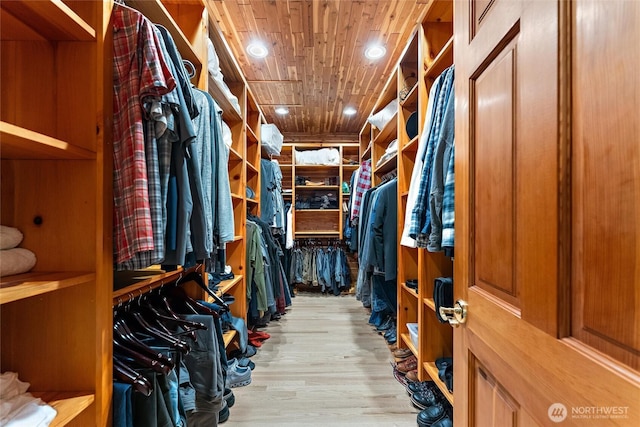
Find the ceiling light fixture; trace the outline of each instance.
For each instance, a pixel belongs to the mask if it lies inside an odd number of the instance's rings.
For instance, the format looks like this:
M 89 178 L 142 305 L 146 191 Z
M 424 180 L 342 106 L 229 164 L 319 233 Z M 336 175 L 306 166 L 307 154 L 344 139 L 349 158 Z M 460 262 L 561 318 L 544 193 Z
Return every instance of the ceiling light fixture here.
M 289 111 L 286 107 L 277 107 L 275 110 L 275 112 L 279 115 L 286 115 L 290 112 Z
M 255 58 L 263 58 L 267 56 L 269 52 L 265 44 L 259 41 L 254 41 L 249 44 L 246 49 L 249 55 Z
M 345 107 L 343 111 L 343 114 L 349 116 L 355 115 L 357 112 L 357 110 L 353 107 Z
M 364 54 L 366 58 L 371 59 L 373 60 L 382 58 L 386 53 L 386 49 L 384 46 L 377 44 L 372 44 L 365 50 Z

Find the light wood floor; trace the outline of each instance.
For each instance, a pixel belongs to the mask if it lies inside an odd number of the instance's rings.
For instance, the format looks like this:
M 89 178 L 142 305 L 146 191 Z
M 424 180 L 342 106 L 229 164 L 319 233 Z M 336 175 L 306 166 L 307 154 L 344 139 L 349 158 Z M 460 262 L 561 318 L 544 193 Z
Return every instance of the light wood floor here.
M 233 388 L 237 403 L 230 409 L 231 415 L 225 426 L 294 426 L 298 427 L 315 426 L 335 427 L 359 425 L 365 427 L 416 426 L 417 410 L 413 408 L 404 387 L 395 380 L 390 363 L 390 352 L 383 338 L 367 324 L 369 314 L 353 296 L 326 296 L 310 293 L 300 293 L 293 301 L 293 306 L 279 322 L 273 322 L 265 329 L 271 336 L 252 359 L 257 365 L 252 374 L 252 384 L 245 387 Z

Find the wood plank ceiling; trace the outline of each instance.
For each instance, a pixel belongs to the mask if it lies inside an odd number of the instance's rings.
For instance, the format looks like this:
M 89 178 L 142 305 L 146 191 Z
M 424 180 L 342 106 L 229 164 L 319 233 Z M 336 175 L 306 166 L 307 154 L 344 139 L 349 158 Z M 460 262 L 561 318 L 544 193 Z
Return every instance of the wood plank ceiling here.
M 355 139 L 376 101 L 429 0 L 381 0 L 377 1 L 347 0 L 209 0 L 214 19 L 225 37 L 269 123 L 275 123 L 287 139 L 297 136 L 343 135 L 348 139 Z M 246 54 L 246 47 L 255 39 L 261 40 L 268 46 L 269 54 L 266 58 L 256 59 Z M 387 49 L 386 55 L 380 60 L 370 60 L 364 57 L 364 49 L 372 42 L 382 43 Z M 358 110 L 355 116 L 344 116 L 343 108 L 351 106 Z M 276 114 L 275 109 L 280 106 L 288 107 L 289 114 L 285 116 Z

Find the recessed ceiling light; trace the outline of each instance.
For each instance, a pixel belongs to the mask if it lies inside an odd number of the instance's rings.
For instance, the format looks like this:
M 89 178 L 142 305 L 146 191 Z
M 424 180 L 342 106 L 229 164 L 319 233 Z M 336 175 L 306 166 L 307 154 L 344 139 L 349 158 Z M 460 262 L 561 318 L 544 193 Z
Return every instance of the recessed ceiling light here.
M 364 54 L 366 58 L 371 59 L 379 59 L 383 57 L 386 53 L 386 49 L 384 46 L 376 44 L 372 44 L 374 45 L 371 45 L 366 49 Z
M 267 56 L 269 52 L 265 44 L 259 41 L 254 41 L 249 44 L 246 49 L 248 54 L 253 57 L 258 58 L 263 58 Z
M 280 115 L 286 115 L 290 112 L 289 111 L 286 107 L 277 107 L 275 110 L 276 113 Z
M 351 107 L 347 107 L 343 109 L 343 114 L 349 116 L 355 115 L 357 112 L 357 110 L 355 108 Z

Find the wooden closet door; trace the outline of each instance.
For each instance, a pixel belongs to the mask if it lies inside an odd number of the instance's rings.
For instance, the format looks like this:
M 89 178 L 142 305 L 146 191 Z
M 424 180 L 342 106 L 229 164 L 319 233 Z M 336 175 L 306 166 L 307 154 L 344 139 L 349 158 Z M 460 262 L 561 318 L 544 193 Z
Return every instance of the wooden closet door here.
M 456 297 L 468 302 L 467 322 L 454 331 L 454 424 L 463 426 L 568 425 L 640 425 L 639 359 L 640 219 L 640 100 L 638 83 L 640 26 L 640 3 L 631 1 L 578 0 L 574 1 L 462 0 L 455 2 L 456 130 L 456 255 L 454 266 Z

